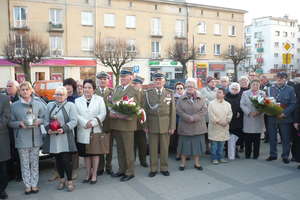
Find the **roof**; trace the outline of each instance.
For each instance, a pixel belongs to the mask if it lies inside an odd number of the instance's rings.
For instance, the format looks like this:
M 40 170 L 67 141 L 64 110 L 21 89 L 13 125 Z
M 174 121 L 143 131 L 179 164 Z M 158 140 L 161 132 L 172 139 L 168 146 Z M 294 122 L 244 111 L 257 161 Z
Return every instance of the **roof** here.
M 142 1 L 157 3 L 163 3 L 179 5 L 187 6 L 191 7 L 195 7 L 209 9 L 223 11 L 233 12 L 240 13 L 244 14 L 248 12 L 248 11 L 240 9 L 230 8 L 215 6 L 201 4 L 193 3 L 189 3 L 185 1 L 187 0 L 139 0 Z

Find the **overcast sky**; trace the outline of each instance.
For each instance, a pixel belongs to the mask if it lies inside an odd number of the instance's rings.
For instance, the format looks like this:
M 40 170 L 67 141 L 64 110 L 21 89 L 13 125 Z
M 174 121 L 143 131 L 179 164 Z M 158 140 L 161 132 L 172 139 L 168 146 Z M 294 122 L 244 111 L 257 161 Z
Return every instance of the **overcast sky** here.
M 300 20 L 300 5 L 299 7 L 300 1 L 298 0 L 277 0 L 273 1 L 265 0 L 186 0 L 189 2 L 210 5 L 225 7 L 235 8 L 240 9 L 247 10 L 248 12 L 245 17 L 245 23 L 246 25 L 251 23 L 251 19 L 264 16 L 268 16 L 281 17 L 287 14 L 291 18 Z

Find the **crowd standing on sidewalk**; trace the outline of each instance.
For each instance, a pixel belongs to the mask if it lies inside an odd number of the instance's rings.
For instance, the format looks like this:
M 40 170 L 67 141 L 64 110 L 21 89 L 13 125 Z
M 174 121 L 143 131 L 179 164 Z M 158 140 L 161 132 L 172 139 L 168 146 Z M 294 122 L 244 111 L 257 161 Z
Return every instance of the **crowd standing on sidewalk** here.
M 281 156 L 283 163 L 288 164 L 291 160 L 300 162 L 300 80 L 296 78 L 293 83 L 285 72 L 278 72 L 273 83 L 264 75 L 260 76 L 253 72 L 241 77 L 237 82 L 230 82 L 229 77 L 223 77 L 219 80 L 213 77 L 208 77 L 204 81 L 206 86 L 199 89 L 197 79 L 189 78 L 184 82 L 178 82 L 173 90 L 165 88 L 166 79 L 164 74 L 158 72 L 153 75 L 154 86 L 147 89 L 143 87 L 143 77 L 135 76 L 130 70 L 122 70 L 120 74 L 120 84 L 114 88 L 108 88 L 110 76 L 104 71 L 97 74 L 96 81 L 89 79 L 76 81 L 71 78 L 65 79 L 62 86 L 55 89 L 54 100 L 47 104 L 39 97 L 35 93 L 31 83 L 27 82 L 19 83 L 13 80 L 8 81 L 6 88 L 6 94 L 0 94 L 0 199 L 8 199 L 6 188 L 10 180 L 24 181 L 24 195 L 39 193 L 39 151 L 52 155 L 55 159 L 55 167 L 53 176 L 50 180 L 58 180 L 57 190 L 73 191 L 76 187 L 73 180 L 77 178 L 81 178 L 83 183 L 90 184 L 96 184 L 99 177 L 105 173 L 124 182 L 129 181 L 135 177 L 135 161 L 137 156 L 141 166 L 149 169 L 148 177 L 153 178 L 159 173 L 166 177 L 171 175 L 168 163 L 170 150 L 176 154 L 175 158 L 180 161 L 177 168 L 183 172 L 189 159 L 193 159 L 195 169 L 201 171 L 205 169 L 200 160 L 204 154 L 211 155 L 211 163 L 215 165 L 221 164 L 240 158 L 240 152 L 244 151 L 246 159 L 259 159 L 260 153 L 261 134 L 270 146 L 269 157 L 265 160 L 270 162 L 278 159 L 277 139 L 281 138 L 282 150 Z M 250 99 L 255 96 L 272 97 L 283 107 L 283 113 L 276 117 L 272 117 L 256 110 Z M 120 104 L 121 99 L 128 99 L 145 112 L 145 121 L 140 121 L 140 115 L 127 115 L 114 111 L 112 107 Z M 114 142 L 117 149 L 118 171 L 112 172 L 112 151 Z M 86 173 L 84 177 L 78 177 L 77 172 L 80 157 L 84 159 Z M 107 147 L 105 153 L 98 145 Z M 103 143 L 102 137 L 108 139 Z M 149 151 L 149 160 L 146 158 Z

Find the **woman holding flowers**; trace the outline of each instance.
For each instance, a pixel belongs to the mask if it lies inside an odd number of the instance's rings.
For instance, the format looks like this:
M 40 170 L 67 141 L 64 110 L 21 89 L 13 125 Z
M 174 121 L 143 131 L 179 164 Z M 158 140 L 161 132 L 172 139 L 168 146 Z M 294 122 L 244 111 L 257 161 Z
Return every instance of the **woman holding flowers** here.
M 259 101 L 263 101 L 266 93 L 261 90 L 259 90 L 260 86 L 260 81 L 255 79 L 251 81 L 250 85 L 250 89 L 244 92 L 242 95 L 240 106 L 244 114 L 243 123 L 243 131 L 245 135 L 245 155 L 246 159 L 249 159 L 252 153 L 252 147 L 253 149 L 253 159 L 257 159 L 259 157 L 260 143 L 260 136 L 263 131 L 265 127 L 264 122 L 264 115 L 260 112 L 258 112 L 254 106 L 251 101 L 251 98 L 258 98 Z
M 83 183 L 88 183 L 95 184 L 97 181 L 97 171 L 99 162 L 99 158 L 100 152 L 98 153 L 92 150 L 97 148 L 92 146 L 93 142 L 92 141 L 93 137 L 91 137 L 92 131 L 94 135 L 102 132 L 102 128 L 99 122 L 101 123 L 104 121 L 106 114 L 106 109 L 105 104 L 103 98 L 95 94 L 96 85 L 94 81 L 90 79 L 86 79 L 83 83 L 83 95 L 75 100 L 75 104 L 78 115 L 78 131 L 77 135 L 78 147 L 79 156 L 85 157 L 86 177 L 83 181 Z

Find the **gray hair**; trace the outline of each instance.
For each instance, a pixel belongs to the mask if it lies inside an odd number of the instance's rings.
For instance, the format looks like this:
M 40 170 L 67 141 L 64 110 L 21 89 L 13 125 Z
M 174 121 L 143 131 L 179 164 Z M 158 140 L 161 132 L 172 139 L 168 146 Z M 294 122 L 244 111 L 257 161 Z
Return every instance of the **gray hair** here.
M 229 82 L 229 77 L 228 76 L 224 76 L 220 78 L 221 82 L 223 80 L 224 81 Z
M 55 93 L 59 92 L 63 94 L 63 95 L 67 95 L 67 91 L 66 87 L 62 86 L 60 86 L 56 88 Z
M 189 83 L 193 83 L 195 88 L 198 88 L 197 80 L 194 78 L 187 78 L 185 82 L 185 86 L 186 85 Z
M 9 80 L 8 79 L 7 84 L 12 83 L 15 87 L 19 89 L 20 85 L 19 82 L 18 82 L 15 80 Z
M 239 93 L 240 91 L 240 84 L 236 82 L 234 82 L 230 84 L 229 87 L 229 91 L 232 95 L 233 91 L 231 91 L 235 88 L 236 90 L 237 88 Z
M 239 80 L 239 81 L 244 80 L 245 80 L 249 83 L 250 82 L 248 77 L 246 76 L 241 76 Z

